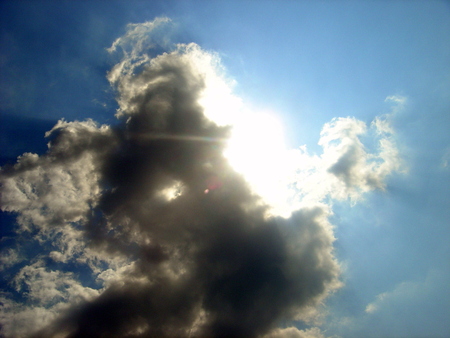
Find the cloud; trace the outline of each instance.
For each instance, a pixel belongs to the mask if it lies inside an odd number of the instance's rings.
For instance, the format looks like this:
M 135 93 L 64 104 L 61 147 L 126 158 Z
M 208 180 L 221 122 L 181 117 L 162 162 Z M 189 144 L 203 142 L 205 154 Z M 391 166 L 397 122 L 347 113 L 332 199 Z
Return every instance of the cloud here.
M 272 331 L 263 337 L 266 338 L 325 338 L 324 334 L 321 332 L 319 328 L 313 328 L 305 330 L 299 330 L 298 328 L 294 327 L 290 327 L 282 329 L 279 328 Z
M 429 269 L 425 278 L 405 281 L 395 285 L 390 289 L 375 296 L 373 301 L 367 304 L 363 312 L 354 316 L 343 318 L 336 314 L 335 318 L 330 321 L 330 327 L 334 326 L 333 331 L 344 337 L 447 337 L 450 331 L 450 326 L 444 325 L 448 312 L 449 293 L 447 289 L 449 274 L 448 268 L 439 265 Z
M 9 248 L 2 251 L 0 257 L 0 261 L 1 263 L 0 267 L 0 271 L 4 271 L 3 270 L 20 262 L 22 259 L 17 251 L 12 248 Z
M 1 318 L 2 325 L 8 329 L 5 333 L 9 336 L 27 336 L 58 316 L 60 312 L 65 310 L 69 306 L 75 306 L 81 302 L 92 299 L 98 295 L 100 291 L 83 286 L 73 278 L 72 273 L 57 271 L 52 271 L 45 267 L 45 263 L 41 260 L 24 267 L 19 271 L 11 282 L 16 292 L 26 295 L 30 302 L 27 305 L 16 302 L 5 294 L 1 294 L 2 312 Z
M 322 155 L 310 154 L 305 146 L 295 149 L 277 149 L 276 156 L 282 170 L 266 176 L 285 190 L 277 196 L 282 205 L 278 207 L 279 215 L 288 215 L 292 210 L 319 203 L 329 203 L 330 199 L 335 200 L 350 200 L 353 204 L 362 199 L 364 194 L 377 189 L 381 190 L 385 189 L 387 177 L 394 172 L 402 172 L 404 167 L 395 143 L 394 134 L 391 124 L 391 115 L 376 117 L 369 127 L 363 122 L 353 117 L 337 118 L 325 124 L 321 132 L 318 144 L 324 149 Z M 368 138 L 377 145 L 375 149 L 369 150 L 361 140 Z M 254 189 L 265 197 L 264 190 Z M 271 201 L 270 197 L 265 199 Z
M 95 198 L 99 192 L 98 183 L 98 167 L 100 158 L 112 143 L 110 128 L 105 126 L 99 127 L 92 121 L 80 122 L 66 122 L 62 120 L 45 136 L 54 138 L 49 144 L 49 152 L 44 156 L 40 157 L 36 154 L 26 153 L 19 157 L 17 163 L 13 166 L 5 166 L 2 170 L 3 211 L 20 211 L 19 222 L 22 226 L 21 230 L 31 230 L 32 226 L 45 229 L 52 225 L 57 225 L 66 222 L 74 222 L 82 220 L 89 209 L 89 204 L 95 203 Z
M 253 116 L 249 123 L 244 117 L 238 120 L 233 129 L 232 138 L 225 154 L 235 168 L 244 175 L 253 190 L 269 205 L 271 214 L 287 217 L 295 210 L 306 206 L 328 203 L 330 199 L 339 200 L 350 200 L 353 204 L 362 199 L 364 194 L 377 189 L 384 190 L 387 177 L 394 172 L 401 172 L 405 170 L 396 145 L 391 120 L 398 107 L 395 107 L 391 114 L 376 117 L 369 126 L 354 117 L 336 118 L 323 126 L 318 144 L 323 148 L 323 153 L 319 155 L 309 153 L 305 145 L 296 149 L 289 149 L 284 145 L 283 134 L 278 121 L 269 115 L 261 114 L 256 118 L 251 114 L 245 113 L 245 117 Z M 369 140 L 377 145 L 372 149 L 368 149 L 362 139 Z M 264 132 L 260 134 L 254 130 L 259 124 Z
M 450 156 L 450 147 L 447 147 L 444 151 L 444 153 L 441 158 L 441 163 L 440 167 L 443 169 L 447 169 L 449 168 Z
M 280 149 L 280 162 L 289 163 L 288 180 L 280 178 L 278 169 L 273 169 L 275 183 L 296 186 L 280 190 L 280 200 L 294 199 L 285 209 L 287 214 L 277 213 L 267 197 L 246 173 L 236 171 L 225 154 L 228 138 L 232 137 L 237 114 L 224 117 L 214 112 L 214 107 L 229 97 L 233 107 L 240 107 L 240 100 L 232 96 L 216 55 L 204 51 L 196 44 L 170 45 L 162 33 L 171 20 L 161 18 L 148 23 L 129 25 L 126 34 L 115 41 L 109 51 L 121 53 L 122 59 L 107 75 L 117 94 L 119 124 L 115 126 L 99 126 L 93 120 L 69 122 L 62 120 L 46 135 L 50 140 L 47 153 L 41 156 L 27 153 L 19 157 L 16 164 L 3 167 L 1 172 L 2 210 L 17 213 L 17 232 L 40 247 L 40 252 L 18 271 L 10 283 L 11 293 L 5 296 L 3 333 L 7 335 L 46 337 L 65 335 L 72 337 L 100 336 L 117 337 L 155 336 L 324 337 L 317 328 L 303 331 L 294 328 L 276 329 L 281 320 L 300 320 L 310 323 L 328 295 L 341 286 L 339 265 L 333 253 L 333 227 L 328 221 L 332 207 L 324 202 L 326 195 L 336 198 L 357 197 L 366 191 L 384 187 L 384 178 L 397 167 L 397 154 L 389 140 L 382 137 L 380 154 L 372 155 L 366 151 L 359 138 L 366 130 L 363 123 L 353 118 L 335 119 L 324 127 L 320 142 L 324 149 L 323 156 L 310 156 L 305 151 Z M 166 53 L 150 55 L 153 50 L 170 46 Z M 22 321 L 33 316 L 40 319 L 22 327 Z M 22 301 L 14 300 L 20 293 Z
M 399 106 L 400 107 L 401 107 L 406 104 L 407 100 L 406 97 L 399 95 L 392 95 L 387 97 L 386 96 L 385 102 L 393 102 Z

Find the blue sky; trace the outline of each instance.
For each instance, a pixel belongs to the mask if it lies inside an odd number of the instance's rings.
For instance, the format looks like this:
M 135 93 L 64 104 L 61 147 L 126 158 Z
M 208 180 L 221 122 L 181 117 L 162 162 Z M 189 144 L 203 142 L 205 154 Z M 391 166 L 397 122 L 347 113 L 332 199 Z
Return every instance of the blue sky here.
M 114 41 L 127 32 L 127 24 L 151 21 L 158 17 L 169 17 L 172 21 L 171 28 L 165 37 L 172 43 L 195 43 L 205 52 L 220 57 L 225 79 L 233 83 L 231 100 L 238 97 L 242 105 L 256 114 L 270 112 L 282 125 L 286 148 L 295 149 L 306 144 L 308 151 L 301 161 L 312 161 L 316 155 L 328 164 L 326 154 L 318 143 L 325 125 L 335 118 L 353 117 L 367 126 L 367 131 L 358 136 L 370 156 L 381 162 L 395 162 L 385 175 L 374 169 L 381 185 L 360 185 L 352 200 L 351 190 L 345 190 L 345 198 L 337 198 L 337 185 L 330 183 L 328 195 L 305 190 L 319 202 L 330 208 L 329 222 L 333 225 L 334 256 L 339 263 L 342 286 L 327 297 L 314 320 L 289 322 L 298 326 L 298 337 L 445 337 L 449 335 L 450 294 L 449 290 L 450 182 L 450 4 L 444 1 L 213 1 L 99 1 L 87 2 L 65 1 L 3 1 L 0 5 L 1 48 L 0 53 L 1 165 L 12 163 L 25 152 L 45 153 L 48 140 L 42 136 L 62 118 L 69 122 L 91 118 L 101 124 L 116 125 L 117 94 L 105 76 L 121 58 L 107 51 Z M 33 231 L 16 234 L 13 229 L 14 217 L 24 212 L 11 196 L 1 207 L 17 213 L 2 212 L 2 238 L 4 250 L 3 288 L 5 297 L 11 302 L 2 309 L 5 334 L 25 334 L 11 324 L 11 316 L 32 307 L 32 289 L 19 288 L 18 275 L 29 288 L 26 278 L 41 286 L 34 271 L 60 271 L 69 284 L 68 270 L 79 274 L 79 284 L 97 291 L 85 291 L 95 298 L 107 283 L 95 285 L 88 269 L 69 260 L 65 267 L 61 260 L 46 258 L 48 248 L 23 244 L 37 234 Z M 397 153 L 390 158 L 379 154 L 377 147 L 379 139 L 388 140 Z M 378 117 L 389 123 L 390 132 L 384 134 L 370 124 Z M 342 151 L 324 141 L 329 153 Z M 329 125 L 330 130 L 342 130 L 339 123 Z M 56 299 L 43 306 L 53 311 Z M 40 253 L 44 255 L 38 261 L 28 258 Z M 65 303 L 70 304 L 71 297 L 61 296 Z M 164 46 L 160 45 L 153 53 L 160 54 Z M 93 130 L 89 124 L 78 127 Z M 344 119 L 355 129 L 357 124 Z M 14 260 L 14 255 L 27 258 Z

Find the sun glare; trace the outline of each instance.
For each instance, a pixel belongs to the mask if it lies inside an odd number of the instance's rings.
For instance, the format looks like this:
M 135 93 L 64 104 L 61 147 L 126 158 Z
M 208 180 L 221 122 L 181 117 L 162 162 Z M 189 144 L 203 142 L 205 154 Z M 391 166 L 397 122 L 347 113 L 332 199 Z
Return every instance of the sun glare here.
M 288 192 L 286 183 L 284 181 L 286 168 L 287 153 L 284 141 L 283 129 L 280 121 L 274 114 L 266 113 L 253 113 L 247 112 L 242 114 L 241 117 L 233 126 L 231 137 L 224 153 L 224 155 L 236 171 L 242 174 L 251 186 L 253 190 L 263 198 L 273 209 L 273 213 L 280 215 L 286 214 L 290 208 L 286 205 L 286 201 Z
M 224 153 L 230 164 L 236 171 L 242 174 L 255 193 L 262 197 L 265 203 L 271 206 L 271 213 L 288 217 L 293 208 L 288 202 L 289 196 L 293 193 L 288 188 L 288 178 L 291 174 L 292 164 L 284 142 L 284 134 L 281 122 L 273 112 L 252 110 L 245 106 L 241 98 L 234 95 L 232 88 L 235 83 L 224 76 L 222 69 L 216 67 L 220 63 L 217 57 L 207 57 L 201 53 L 197 53 L 194 59 L 195 63 L 202 71 L 205 82 L 205 87 L 199 100 L 204 110 L 205 116 L 220 126 L 228 125 L 232 127 L 231 135 Z M 204 194 L 208 194 L 211 189 L 206 189 Z

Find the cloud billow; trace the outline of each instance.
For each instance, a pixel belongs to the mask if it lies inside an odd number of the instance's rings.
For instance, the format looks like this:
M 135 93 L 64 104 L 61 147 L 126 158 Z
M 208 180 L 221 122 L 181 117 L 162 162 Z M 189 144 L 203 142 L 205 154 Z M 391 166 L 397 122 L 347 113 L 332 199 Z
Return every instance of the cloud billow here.
M 334 235 L 328 219 L 330 208 L 322 203 L 297 208 L 288 218 L 269 213 L 270 207 L 251 187 L 242 174 L 236 172 L 223 154 L 232 128 L 217 124 L 208 117 L 200 103 L 211 75 L 216 69 L 211 55 L 195 44 L 175 46 L 172 51 L 152 57 L 145 52 L 156 45 L 151 40 L 152 32 L 170 21 L 166 19 L 158 19 L 149 24 L 130 25 L 126 34 L 114 42 L 111 53 L 122 48 L 123 58 L 107 76 L 117 92 L 119 126 L 99 126 L 92 121 L 59 122 L 48 135 L 52 138 L 46 155 L 24 154 L 15 165 L 2 168 L 2 210 L 18 212 L 18 232 L 31 233 L 42 242 L 50 242 L 52 249 L 37 256 L 27 269 L 52 273 L 50 267 L 45 268 L 44 254 L 57 262 L 87 265 L 100 288 L 89 288 L 69 273 L 63 274 L 71 288 L 62 290 L 61 294 L 73 293 L 77 297 L 53 298 L 51 302 L 38 306 L 40 290 L 36 290 L 36 299 L 24 304 L 5 298 L 9 308 L 5 317 L 4 333 L 21 336 L 51 337 L 61 334 L 71 337 L 162 337 L 166 336 L 219 337 L 295 336 L 302 337 L 322 336 L 320 330 L 304 331 L 293 328 L 277 328 L 283 320 L 312 320 L 315 309 L 328 295 L 339 287 L 339 265 L 333 254 Z M 328 171 L 349 185 L 353 166 L 359 163 L 354 154 L 362 149 L 349 144 L 345 153 Z M 18 328 L 7 314 L 21 313 L 26 320 L 24 306 L 29 313 L 47 318 L 42 323 Z M 44 292 L 54 279 L 41 277 Z M 28 275 L 23 273 L 16 278 L 18 285 L 25 282 Z

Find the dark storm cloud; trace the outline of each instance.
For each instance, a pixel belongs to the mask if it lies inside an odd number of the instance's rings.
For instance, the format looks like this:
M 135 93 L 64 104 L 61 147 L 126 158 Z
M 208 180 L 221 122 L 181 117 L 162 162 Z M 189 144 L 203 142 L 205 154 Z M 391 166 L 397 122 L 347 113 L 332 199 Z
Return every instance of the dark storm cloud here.
M 134 67 L 135 55 L 126 53 L 121 65 L 109 75 L 117 89 L 122 124 L 114 129 L 96 126 L 92 121 L 67 123 L 62 120 L 49 135 L 55 135 L 46 156 L 25 156 L 16 166 L 5 171 L 4 176 L 11 180 L 39 168 L 44 171 L 70 171 L 72 185 L 78 187 L 84 181 L 96 193 L 82 195 L 84 203 L 77 211 L 77 217 L 61 211 L 54 224 L 81 219 L 84 239 L 90 250 L 113 259 L 117 257 L 129 263 L 127 273 L 117 276 L 97 298 L 68 307 L 62 315 L 38 333 L 37 337 L 49 337 L 64 333 L 69 337 L 162 337 L 166 336 L 253 337 L 267 334 L 285 319 L 308 319 L 311 310 L 339 285 L 337 264 L 333 256 L 333 236 L 325 208 L 319 207 L 297 210 L 289 219 L 269 217 L 259 197 L 253 194 L 243 178 L 232 169 L 223 155 L 224 139 L 228 136 L 229 128 L 218 126 L 205 117 L 203 109 L 198 102 L 205 85 L 202 69 L 192 60 L 208 54 L 196 46 L 178 46 L 173 52 L 162 54 Z M 42 178 L 33 177 L 35 185 Z M 20 209 L 14 205 L 5 210 Z M 49 196 L 56 196 L 56 192 L 52 190 Z
M 296 317 L 308 306 L 314 306 L 336 282 L 337 270 L 330 251 L 331 239 L 320 223 L 321 209 L 297 212 L 289 221 L 281 220 L 264 221 L 260 215 L 249 215 L 231 203 L 225 201 L 227 207 L 219 206 L 215 203 L 206 203 L 205 207 L 213 207 L 208 218 L 204 217 L 205 224 L 199 224 L 193 232 L 189 222 L 180 225 L 188 228 L 183 231 L 186 239 L 181 240 L 182 234 L 177 234 L 166 244 L 152 252 L 142 250 L 135 270 L 118 285 L 112 286 L 98 298 L 58 323 L 56 331 L 74 327 L 71 337 L 107 336 L 116 337 L 133 336 L 132 332 L 141 332 L 143 336 L 187 336 L 191 333 L 195 336 L 251 337 L 266 333 L 282 319 Z M 45 331 L 41 336 L 48 336 L 51 331 Z M 174 279 L 174 269 L 178 275 Z
M 332 237 L 325 229 L 321 219 L 323 211 L 319 209 L 297 212 L 288 221 L 281 219 L 265 219 L 264 208 L 257 205 L 257 197 L 252 195 L 242 178 L 229 167 L 222 154 L 223 143 L 219 141 L 227 135 L 227 128 L 220 128 L 204 117 L 202 107 L 197 104 L 204 82 L 178 52 L 161 56 L 157 65 L 146 67 L 133 81 L 150 84 L 131 98 L 133 110 L 120 137 L 121 143 L 104 164 L 102 176 L 106 186 L 110 187 L 103 195 L 95 212 L 103 215 L 102 221 L 92 218 L 87 228 L 87 234 L 93 237 L 98 245 L 104 244 L 111 251 L 120 248 L 127 254 L 136 256 L 137 264 L 130 275 L 141 282 L 123 280 L 124 285 L 111 287 L 96 300 L 71 317 L 69 323 L 75 327 L 73 337 L 104 335 L 121 337 L 141 332 L 145 336 L 185 336 L 189 335 L 250 337 L 265 333 L 276 325 L 279 319 L 292 317 L 322 298 L 330 286 L 336 286 L 337 267 L 331 254 Z M 160 192 L 174 184 L 178 182 L 182 191 L 178 197 L 165 201 Z M 221 183 L 221 187 L 205 195 L 209 177 L 216 177 Z M 166 138 L 151 138 L 153 134 L 167 135 Z M 182 136 L 199 138 L 193 141 L 183 140 Z M 105 227 L 99 231 L 99 222 Z M 135 236 L 141 237 L 137 245 Z

